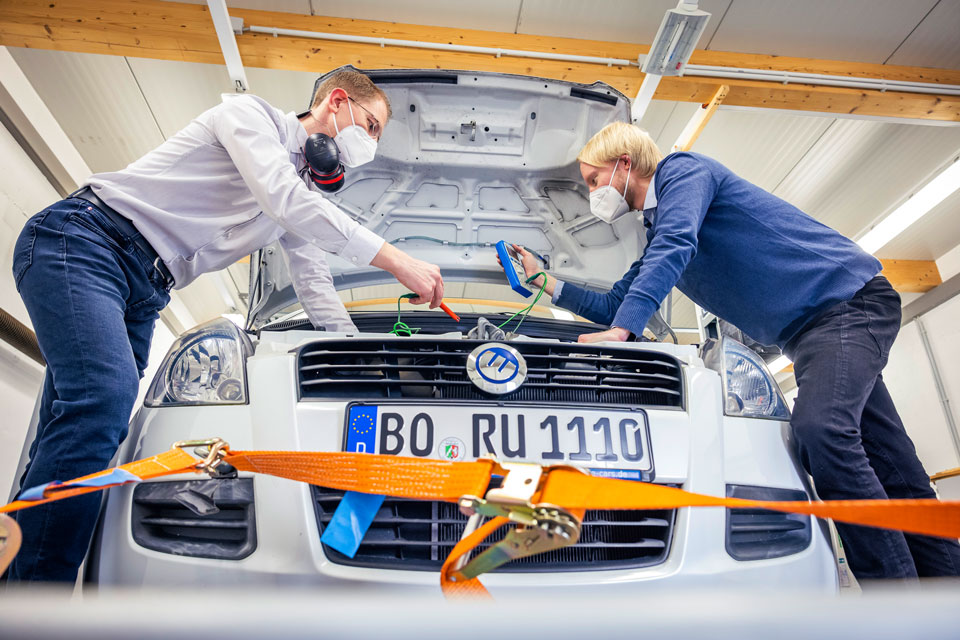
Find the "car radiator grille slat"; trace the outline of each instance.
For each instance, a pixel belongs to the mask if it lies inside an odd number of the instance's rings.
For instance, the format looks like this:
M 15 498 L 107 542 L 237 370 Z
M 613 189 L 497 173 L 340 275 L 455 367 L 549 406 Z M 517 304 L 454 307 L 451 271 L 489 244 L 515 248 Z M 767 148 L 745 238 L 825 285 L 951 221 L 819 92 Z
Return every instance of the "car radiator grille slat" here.
M 300 348 L 298 358 L 300 399 L 348 399 L 352 400 L 395 399 L 454 400 L 506 403 L 529 402 L 667 407 L 683 407 L 683 377 L 680 363 L 670 355 L 651 350 L 598 347 L 560 343 L 514 342 L 510 344 L 525 357 L 528 369 L 527 380 L 517 391 L 501 396 L 493 396 L 475 387 L 466 374 L 466 357 L 482 341 L 454 339 L 359 339 L 346 342 L 327 341 L 310 343 Z
M 580 541 L 573 546 L 513 561 L 496 570 L 508 572 L 548 572 L 619 569 L 652 566 L 664 562 L 669 550 L 675 515 L 675 510 L 587 510 L 583 523 Z M 387 497 L 376 515 L 354 558 L 350 558 L 324 545 L 325 554 L 335 564 L 385 569 L 437 571 L 462 534 L 467 520 L 454 503 L 399 499 Z M 325 530 L 344 492 L 312 485 L 311 490 L 320 534 Z M 501 529 L 477 549 L 482 550 L 502 539 L 506 529 Z

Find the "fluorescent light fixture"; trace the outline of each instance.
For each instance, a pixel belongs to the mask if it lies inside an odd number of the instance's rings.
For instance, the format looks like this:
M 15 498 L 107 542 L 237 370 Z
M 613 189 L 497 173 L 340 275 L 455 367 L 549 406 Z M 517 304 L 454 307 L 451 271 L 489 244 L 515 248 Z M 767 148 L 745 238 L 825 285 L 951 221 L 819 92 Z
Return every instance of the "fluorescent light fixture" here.
M 960 161 L 955 158 L 953 163 L 929 182 L 857 240 L 857 244 L 867 253 L 874 253 L 886 245 L 910 226 L 937 206 L 949 196 L 960 188 Z
M 650 74 L 677 76 L 683 75 L 683 71 L 712 14 L 698 8 L 696 1 L 681 0 L 675 8 L 667 11 L 642 66 L 642 72 Z
M 782 371 L 792 364 L 792 360 L 791 360 L 783 354 L 767 364 L 768 368 L 772 374 L 776 374 Z

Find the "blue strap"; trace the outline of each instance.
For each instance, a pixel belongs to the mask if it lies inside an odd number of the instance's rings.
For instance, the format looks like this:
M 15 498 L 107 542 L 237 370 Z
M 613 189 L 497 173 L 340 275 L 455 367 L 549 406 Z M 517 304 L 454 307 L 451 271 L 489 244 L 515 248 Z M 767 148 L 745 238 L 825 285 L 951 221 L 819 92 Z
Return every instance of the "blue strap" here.
M 47 491 L 53 489 L 63 489 L 83 487 L 102 487 L 142 481 L 141 478 L 123 469 L 115 468 L 108 474 L 66 484 L 60 481 L 53 481 L 24 490 L 20 493 L 19 500 L 30 501 L 38 501 L 47 497 Z
M 44 497 L 44 492 L 48 487 L 55 486 L 62 484 L 60 481 L 53 481 L 21 491 L 18 500 L 33 501 L 42 500 Z
M 345 493 L 321 537 L 322 542 L 350 558 L 354 557 L 364 536 L 385 499 L 383 495 L 368 494 L 352 491 Z

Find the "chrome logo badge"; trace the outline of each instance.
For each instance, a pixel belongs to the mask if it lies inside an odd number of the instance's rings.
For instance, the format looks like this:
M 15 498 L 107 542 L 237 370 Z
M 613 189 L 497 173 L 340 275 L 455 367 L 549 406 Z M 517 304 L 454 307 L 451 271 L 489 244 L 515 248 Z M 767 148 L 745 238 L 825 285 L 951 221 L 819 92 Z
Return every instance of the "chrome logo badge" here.
M 486 343 L 476 348 L 469 354 L 466 365 L 468 376 L 475 386 L 484 391 L 494 394 L 503 394 L 511 392 L 519 388 L 526 379 L 527 371 L 527 366 L 524 358 L 517 350 L 509 346 L 497 343 Z

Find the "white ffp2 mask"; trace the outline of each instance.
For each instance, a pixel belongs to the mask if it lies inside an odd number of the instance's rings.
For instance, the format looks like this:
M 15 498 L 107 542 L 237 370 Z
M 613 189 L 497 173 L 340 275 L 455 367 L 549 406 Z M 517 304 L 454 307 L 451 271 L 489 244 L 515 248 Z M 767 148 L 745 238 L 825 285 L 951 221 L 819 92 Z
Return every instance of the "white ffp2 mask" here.
M 595 190 L 590 193 L 590 210 L 593 215 L 607 223 L 612 223 L 631 209 L 625 198 L 631 167 L 628 171 L 627 180 L 622 194 L 612 187 L 612 180 L 620 163 L 618 159 L 608 184 Z
M 370 136 L 363 127 L 356 124 L 353 116 L 352 107 L 348 99 L 348 108 L 350 112 L 352 124 L 340 132 L 334 116 L 334 123 L 337 134 L 334 139 L 338 148 L 341 160 L 345 166 L 353 168 L 368 163 L 374 159 L 377 147 L 377 141 Z

